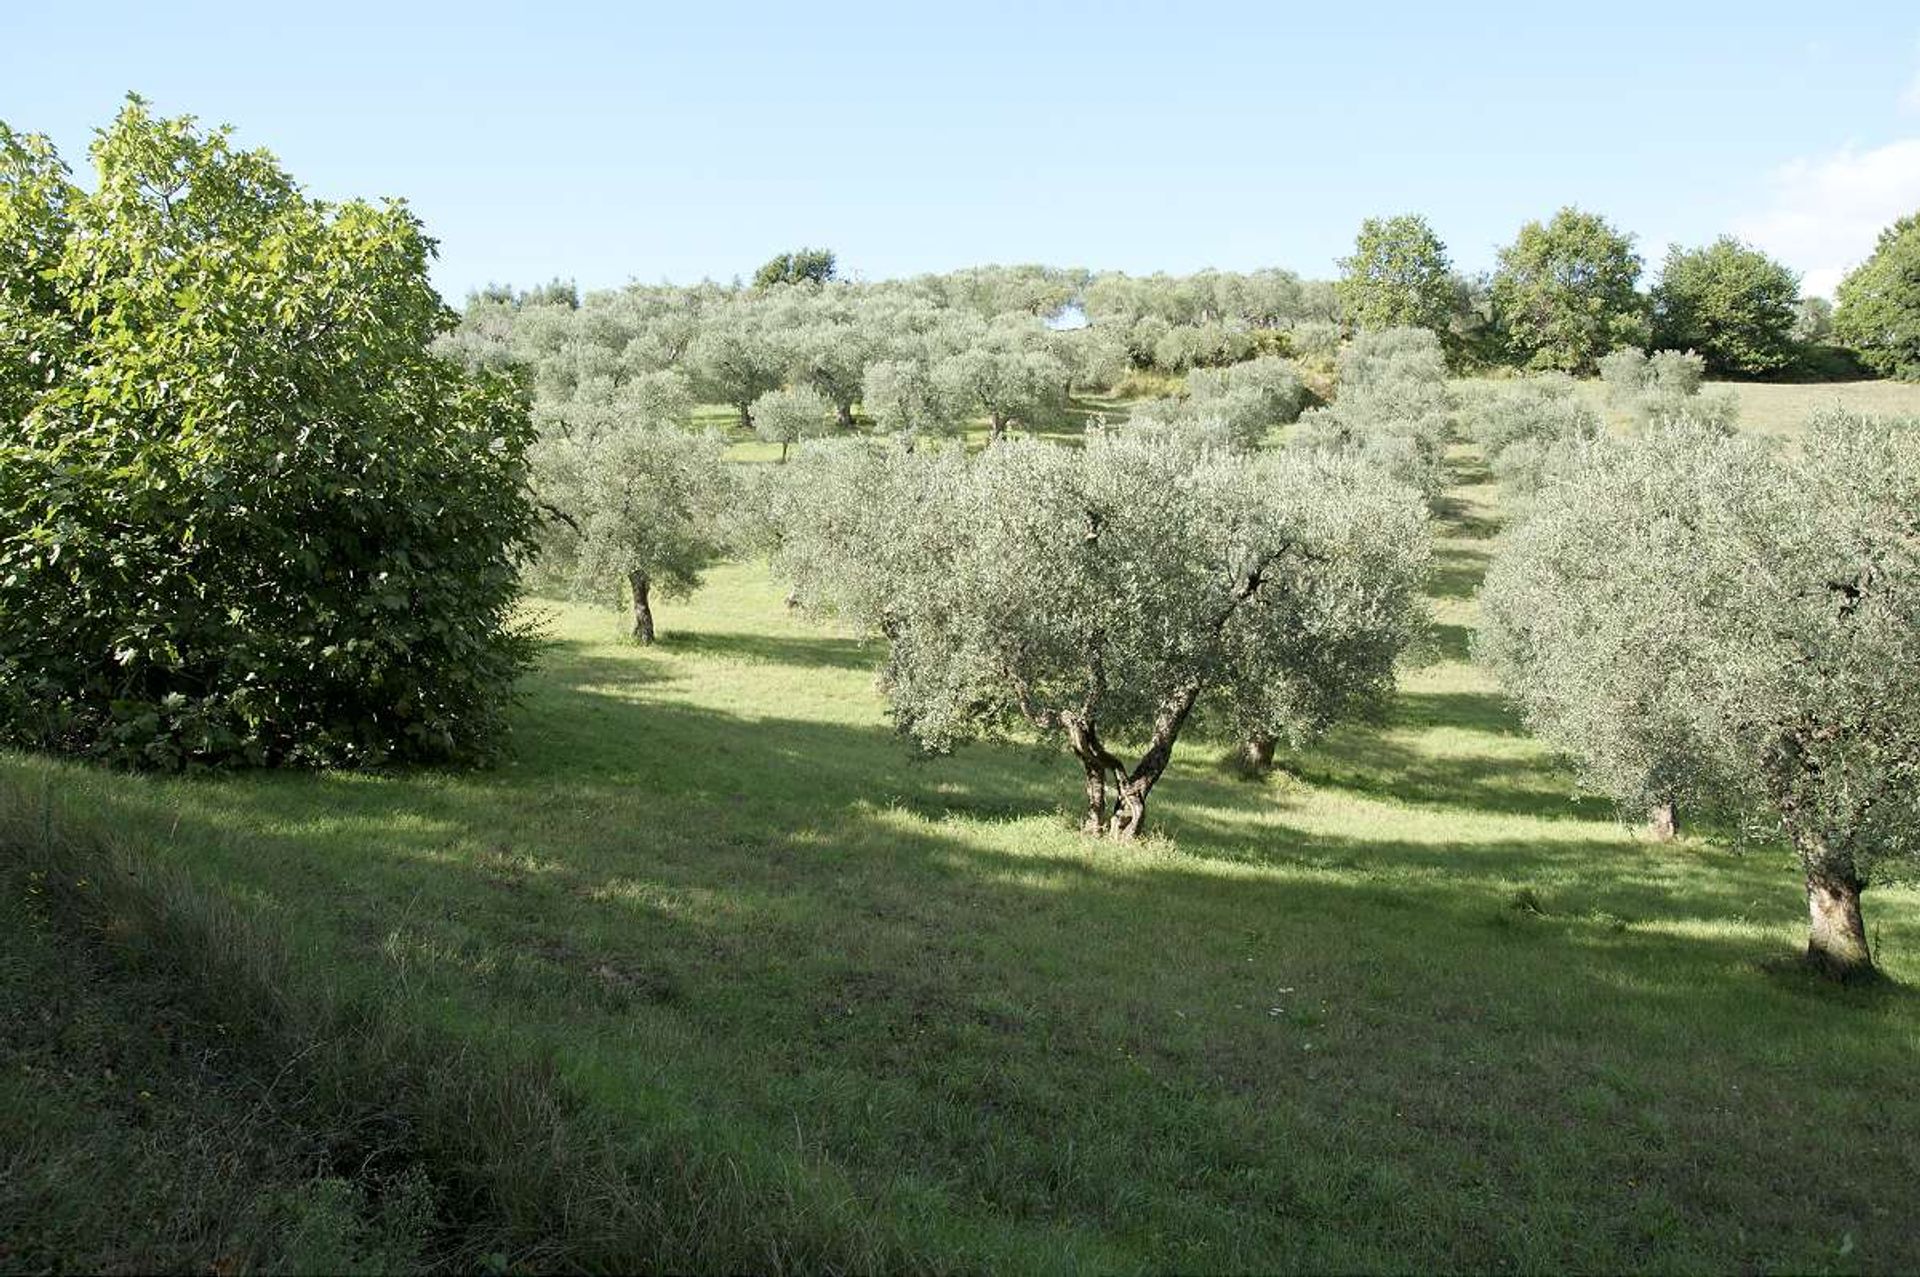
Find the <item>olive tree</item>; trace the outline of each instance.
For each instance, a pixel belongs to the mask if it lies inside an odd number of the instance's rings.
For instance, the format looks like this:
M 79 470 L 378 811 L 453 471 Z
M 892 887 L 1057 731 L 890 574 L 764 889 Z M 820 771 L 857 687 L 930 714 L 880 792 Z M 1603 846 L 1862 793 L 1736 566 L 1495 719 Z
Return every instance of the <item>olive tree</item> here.
M 0 743 L 80 753 L 126 767 L 339 766 L 474 759 L 497 747 L 515 679 L 531 657 L 533 639 L 516 617 L 519 569 L 536 527 L 525 479 L 532 424 L 516 380 L 436 353 L 455 320 L 428 279 L 432 242 L 404 204 L 313 201 L 267 152 L 235 150 L 226 130 L 200 130 L 190 118 L 158 119 L 135 97 L 93 143 L 94 180 L 79 187 L 48 140 L 0 128 Z
M 1367 460 L 1432 501 L 1445 487 L 1444 458 L 1452 434 L 1452 399 L 1447 386 L 1444 356 L 1436 335 L 1424 329 L 1400 328 L 1361 333 L 1338 357 L 1338 393 L 1333 405 L 1304 412 L 1287 442 L 1291 449 L 1330 455 L 1351 455 Z
M 744 296 L 706 309 L 701 317 L 698 331 L 688 346 L 687 358 L 702 392 L 714 400 L 734 406 L 742 429 L 752 429 L 751 405 L 759 396 L 784 384 L 791 359 L 782 339 L 767 321 L 767 312 Z
M 1514 243 L 1500 250 L 1491 288 L 1491 304 L 1512 356 L 1532 369 L 1590 373 L 1601 356 L 1621 345 L 1646 343 L 1648 332 L 1646 305 L 1636 287 L 1643 265 L 1630 236 L 1617 231 L 1601 217 L 1569 206 L 1560 210 L 1548 223 L 1530 222 L 1521 229 Z
M 1837 290 L 1833 334 L 1842 343 L 1855 349 L 1864 363 L 1881 375 L 1908 380 L 1920 380 L 1920 211 L 1882 230 L 1872 255 L 1845 278 Z
M 1274 356 L 1264 356 L 1220 369 L 1198 369 L 1188 375 L 1184 396 L 1145 400 L 1132 411 L 1126 424 L 1135 433 L 1184 434 L 1193 442 L 1245 452 L 1259 448 L 1274 429 L 1299 418 L 1307 391 L 1290 361 Z
M 950 346 L 957 347 L 934 366 L 931 373 L 947 400 L 988 417 L 991 442 L 1000 441 L 1015 422 L 1030 427 L 1057 414 L 1063 405 L 1062 388 L 1067 379 L 1066 369 L 1050 350 L 1045 327 L 1039 320 L 1023 315 L 1001 316 L 985 327 L 960 326 L 941 335 Z
M 1775 371 L 1789 365 L 1795 356 L 1794 332 L 1800 280 L 1792 270 L 1730 236 L 1693 251 L 1672 246 L 1665 261 L 1660 282 L 1652 289 L 1653 340 L 1666 347 L 1698 351 L 1712 373 L 1753 375 Z
M 1537 733 L 1575 759 L 1585 782 L 1636 812 L 1683 804 L 1786 836 L 1805 876 L 1810 922 L 1808 959 L 1842 979 L 1872 969 L 1859 895 L 1870 883 L 1913 878 L 1920 869 L 1920 551 L 1912 513 L 1920 507 L 1920 423 L 1832 415 L 1813 421 L 1803 448 L 1792 456 L 1684 419 L 1651 425 L 1639 438 L 1598 440 L 1579 466 L 1549 487 L 1499 551 L 1483 592 L 1478 652 L 1495 669 Z
M 764 441 L 781 445 L 781 463 L 787 461 L 790 445 L 805 439 L 818 437 L 831 431 L 834 423 L 833 406 L 810 385 L 768 391 L 753 402 L 752 411 L 755 434 Z
M 595 601 L 618 601 L 623 590 L 632 610 L 632 637 L 645 644 L 656 639 L 652 598 L 687 595 L 699 586 L 703 570 L 727 551 L 737 506 L 736 480 L 723 459 L 724 442 L 714 433 L 697 434 L 597 405 L 563 405 L 543 414 L 541 439 L 534 451 L 535 492 L 551 517 L 544 536 L 542 566 L 549 579 L 574 596 Z
M 965 409 L 923 358 L 878 360 L 869 366 L 863 380 L 862 402 L 877 431 L 894 437 L 905 451 L 912 453 L 921 439 L 952 436 L 960 431 Z
M 1639 424 L 1681 415 L 1730 431 L 1738 414 L 1738 399 L 1729 391 L 1701 392 L 1706 362 L 1695 352 L 1659 351 L 1650 356 L 1636 347 L 1624 347 L 1607 355 L 1598 364 L 1608 406 Z
M 1580 397 L 1576 382 L 1564 374 L 1545 374 L 1540 376 L 1476 385 L 1461 405 L 1459 418 L 1465 432 L 1480 448 L 1511 504 L 1523 506 L 1541 489 L 1550 474 L 1570 463 L 1581 449 L 1603 433 L 1599 414 Z
M 1250 459 L 1097 432 L 1078 450 L 1021 439 L 981 452 L 877 456 L 843 447 L 801 449 L 776 560 L 804 605 L 833 609 L 876 630 L 889 644 L 881 682 L 897 727 L 931 753 L 1023 727 L 1063 747 L 1080 763 L 1085 778 L 1085 830 L 1130 839 L 1143 829 L 1149 795 L 1190 722 L 1211 722 L 1223 735 L 1303 740 L 1388 694 L 1396 659 L 1416 630 L 1429 541 L 1418 497 L 1365 466 L 1274 453 Z

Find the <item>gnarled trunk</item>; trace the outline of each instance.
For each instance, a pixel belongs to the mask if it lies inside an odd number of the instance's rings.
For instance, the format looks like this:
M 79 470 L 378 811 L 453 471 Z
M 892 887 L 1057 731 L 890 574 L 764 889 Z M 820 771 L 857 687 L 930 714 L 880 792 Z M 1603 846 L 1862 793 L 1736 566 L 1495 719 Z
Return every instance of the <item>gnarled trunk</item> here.
M 1120 840 L 1130 840 L 1138 836 L 1144 826 L 1148 795 L 1157 775 L 1150 777 L 1128 777 L 1118 785 L 1114 808 L 1107 832 L 1109 837 Z
M 1647 836 L 1654 842 L 1665 843 L 1673 841 L 1678 835 L 1679 830 L 1676 806 L 1670 799 L 1654 804 L 1649 813 L 1647 828 Z
M 656 638 L 653 618 L 650 607 L 650 581 L 647 573 L 637 571 L 630 574 L 629 583 L 633 598 L 632 609 L 632 638 L 643 644 L 652 644 Z
M 1240 757 L 1243 768 L 1251 774 L 1263 774 L 1270 771 L 1273 764 L 1277 742 L 1274 737 L 1266 735 L 1252 735 L 1240 745 Z
M 1831 979 L 1846 981 L 1869 976 L 1874 970 L 1860 908 L 1861 884 L 1849 875 L 1823 871 L 1809 871 L 1807 878 L 1807 896 L 1810 920 L 1810 930 L 1806 957 L 1809 963 Z
M 1106 799 L 1105 768 L 1100 763 L 1083 760 L 1086 792 L 1086 814 L 1081 828 L 1083 833 L 1096 836 L 1103 832 L 1106 815 Z
M 1002 414 L 996 412 L 991 414 L 989 419 L 990 429 L 989 443 L 997 443 L 1005 437 L 1009 423 L 1009 418 Z

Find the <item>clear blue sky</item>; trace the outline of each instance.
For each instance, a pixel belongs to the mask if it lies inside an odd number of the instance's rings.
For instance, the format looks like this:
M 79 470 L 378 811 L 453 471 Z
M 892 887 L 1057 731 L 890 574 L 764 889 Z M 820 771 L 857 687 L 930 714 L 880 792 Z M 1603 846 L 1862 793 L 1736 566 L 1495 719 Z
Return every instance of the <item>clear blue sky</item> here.
M 1327 276 L 1365 214 L 1423 211 L 1468 270 L 1485 267 L 1522 221 L 1579 202 L 1634 232 L 1651 262 L 1667 245 L 1736 230 L 1781 254 L 1818 288 L 1869 247 L 1874 226 L 1920 205 L 1920 4 L 1858 0 L 1837 3 L 1355 4 L 893 4 L 421 4 L 246 4 L 96 3 L 11 6 L 0 39 L 0 120 L 51 135 L 79 168 L 88 136 L 136 89 L 163 111 L 234 124 L 243 143 L 270 147 L 317 195 L 405 195 L 443 246 L 436 279 L 452 299 L 485 282 L 729 279 L 786 246 L 828 244 L 852 272 L 875 278 L 990 261 L 1037 261 L 1138 271 L 1276 265 Z

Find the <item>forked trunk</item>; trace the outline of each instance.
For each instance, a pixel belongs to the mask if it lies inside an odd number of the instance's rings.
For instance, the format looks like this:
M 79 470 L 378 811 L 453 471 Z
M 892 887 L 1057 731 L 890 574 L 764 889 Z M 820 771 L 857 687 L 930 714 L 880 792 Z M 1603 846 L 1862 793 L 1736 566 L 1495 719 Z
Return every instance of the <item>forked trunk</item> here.
M 632 609 L 632 637 L 643 645 L 655 642 L 655 628 L 650 606 L 650 581 L 646 572 L 632 572 L 628 578 L 633 598 Z
M 1654 805 L 1649 812 L 1647 835 L 1653 842 L 1664 843 L 1671 842 L 1678 836 L 1679 830 L 1676 806 L 1670 799 Z
M 1807 895 L 1810 919 L 1807 961 L 1830 979 L 1848 981 L 1871 975 L 1874 970 L 1860 908 L 1860 884 L 1850 877 L 1822 872 L 1808 872 Z
M 998 443 L 1005 437 L 1008 426 L 1008 418 L 1001 414 L 995 413 L 990 415 L 990 443 Z
M 1251 774 L 1265 774 L 1272 769 L 1277 743 L 1276 738 L 1266 735 L 1253 735 L 1242 743 L 1240 750 L 1242 766 Z

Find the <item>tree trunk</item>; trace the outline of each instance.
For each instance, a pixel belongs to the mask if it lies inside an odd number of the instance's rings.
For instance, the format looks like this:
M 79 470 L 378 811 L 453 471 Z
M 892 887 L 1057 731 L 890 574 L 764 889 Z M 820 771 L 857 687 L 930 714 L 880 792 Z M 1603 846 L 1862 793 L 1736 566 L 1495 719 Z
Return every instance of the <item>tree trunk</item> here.
M 1810 871 L 1807 878 L 1807 895 L 1810 919 L 1810 931 L 1806 957 L 1809 963 L 1829 978 L 1840 981 L 1858 979 L 1873 974 L 1874 970 L 1860 908 L 1860 884 L 1851 877 L 1826 872 Z
M 632 638 L 643 644 L 653 644 L 656 636 L 649 600 L 650 582 L 646 572 L 632 572 L 629 577 L 629 584 L 633 595 L 632 614 L 633 619 Z
M 738 424 L 743 431 L 752 431 L 753 423 L 749 402 L 738 402 L 736 406 L 738 417 Z
M 856 429 L 856 425 L 851 402 L 836 403 L 836 413 L 839 426 L 844 430 L 852 431 Z
M 1106 797 L 1105 768 L 1097 762 L 1084 761 L 1087 809 L 1081 832 L 1098 837 L 1103 831 L 1106 814 Z
M 782 439 L 781 446 L 781 452 L 779 460 L 779 464 L 783 465 L 787 463 L 788 457 L 789 441 Z
M 1653 805 L 1649 814 L 1647 834 L 1651 841 L 1661 843 L 1671 842 L 1678 836 L 1679 828 L 1676 807 L 1671 799 Z
M 1138 836 L 1144 826 L 1148 796 L 1155 777 L 1135 777 L 1124 778 L 1118 785 L 1114 809 L 1108 829 L 1109 837 L 1127 842 Z
M 990 443 L 1000 442 L 1005 436 L 1008 423 L 1008 419 L 1003 414 L 995 413 L 990 415 Z
M 1274 737 L 1265 735 L 1254 735 L 1244 741 L 1240 749 L 1242 765 L 1251 774 L 1264 774 L 1272 769 L 1277 742 Z

